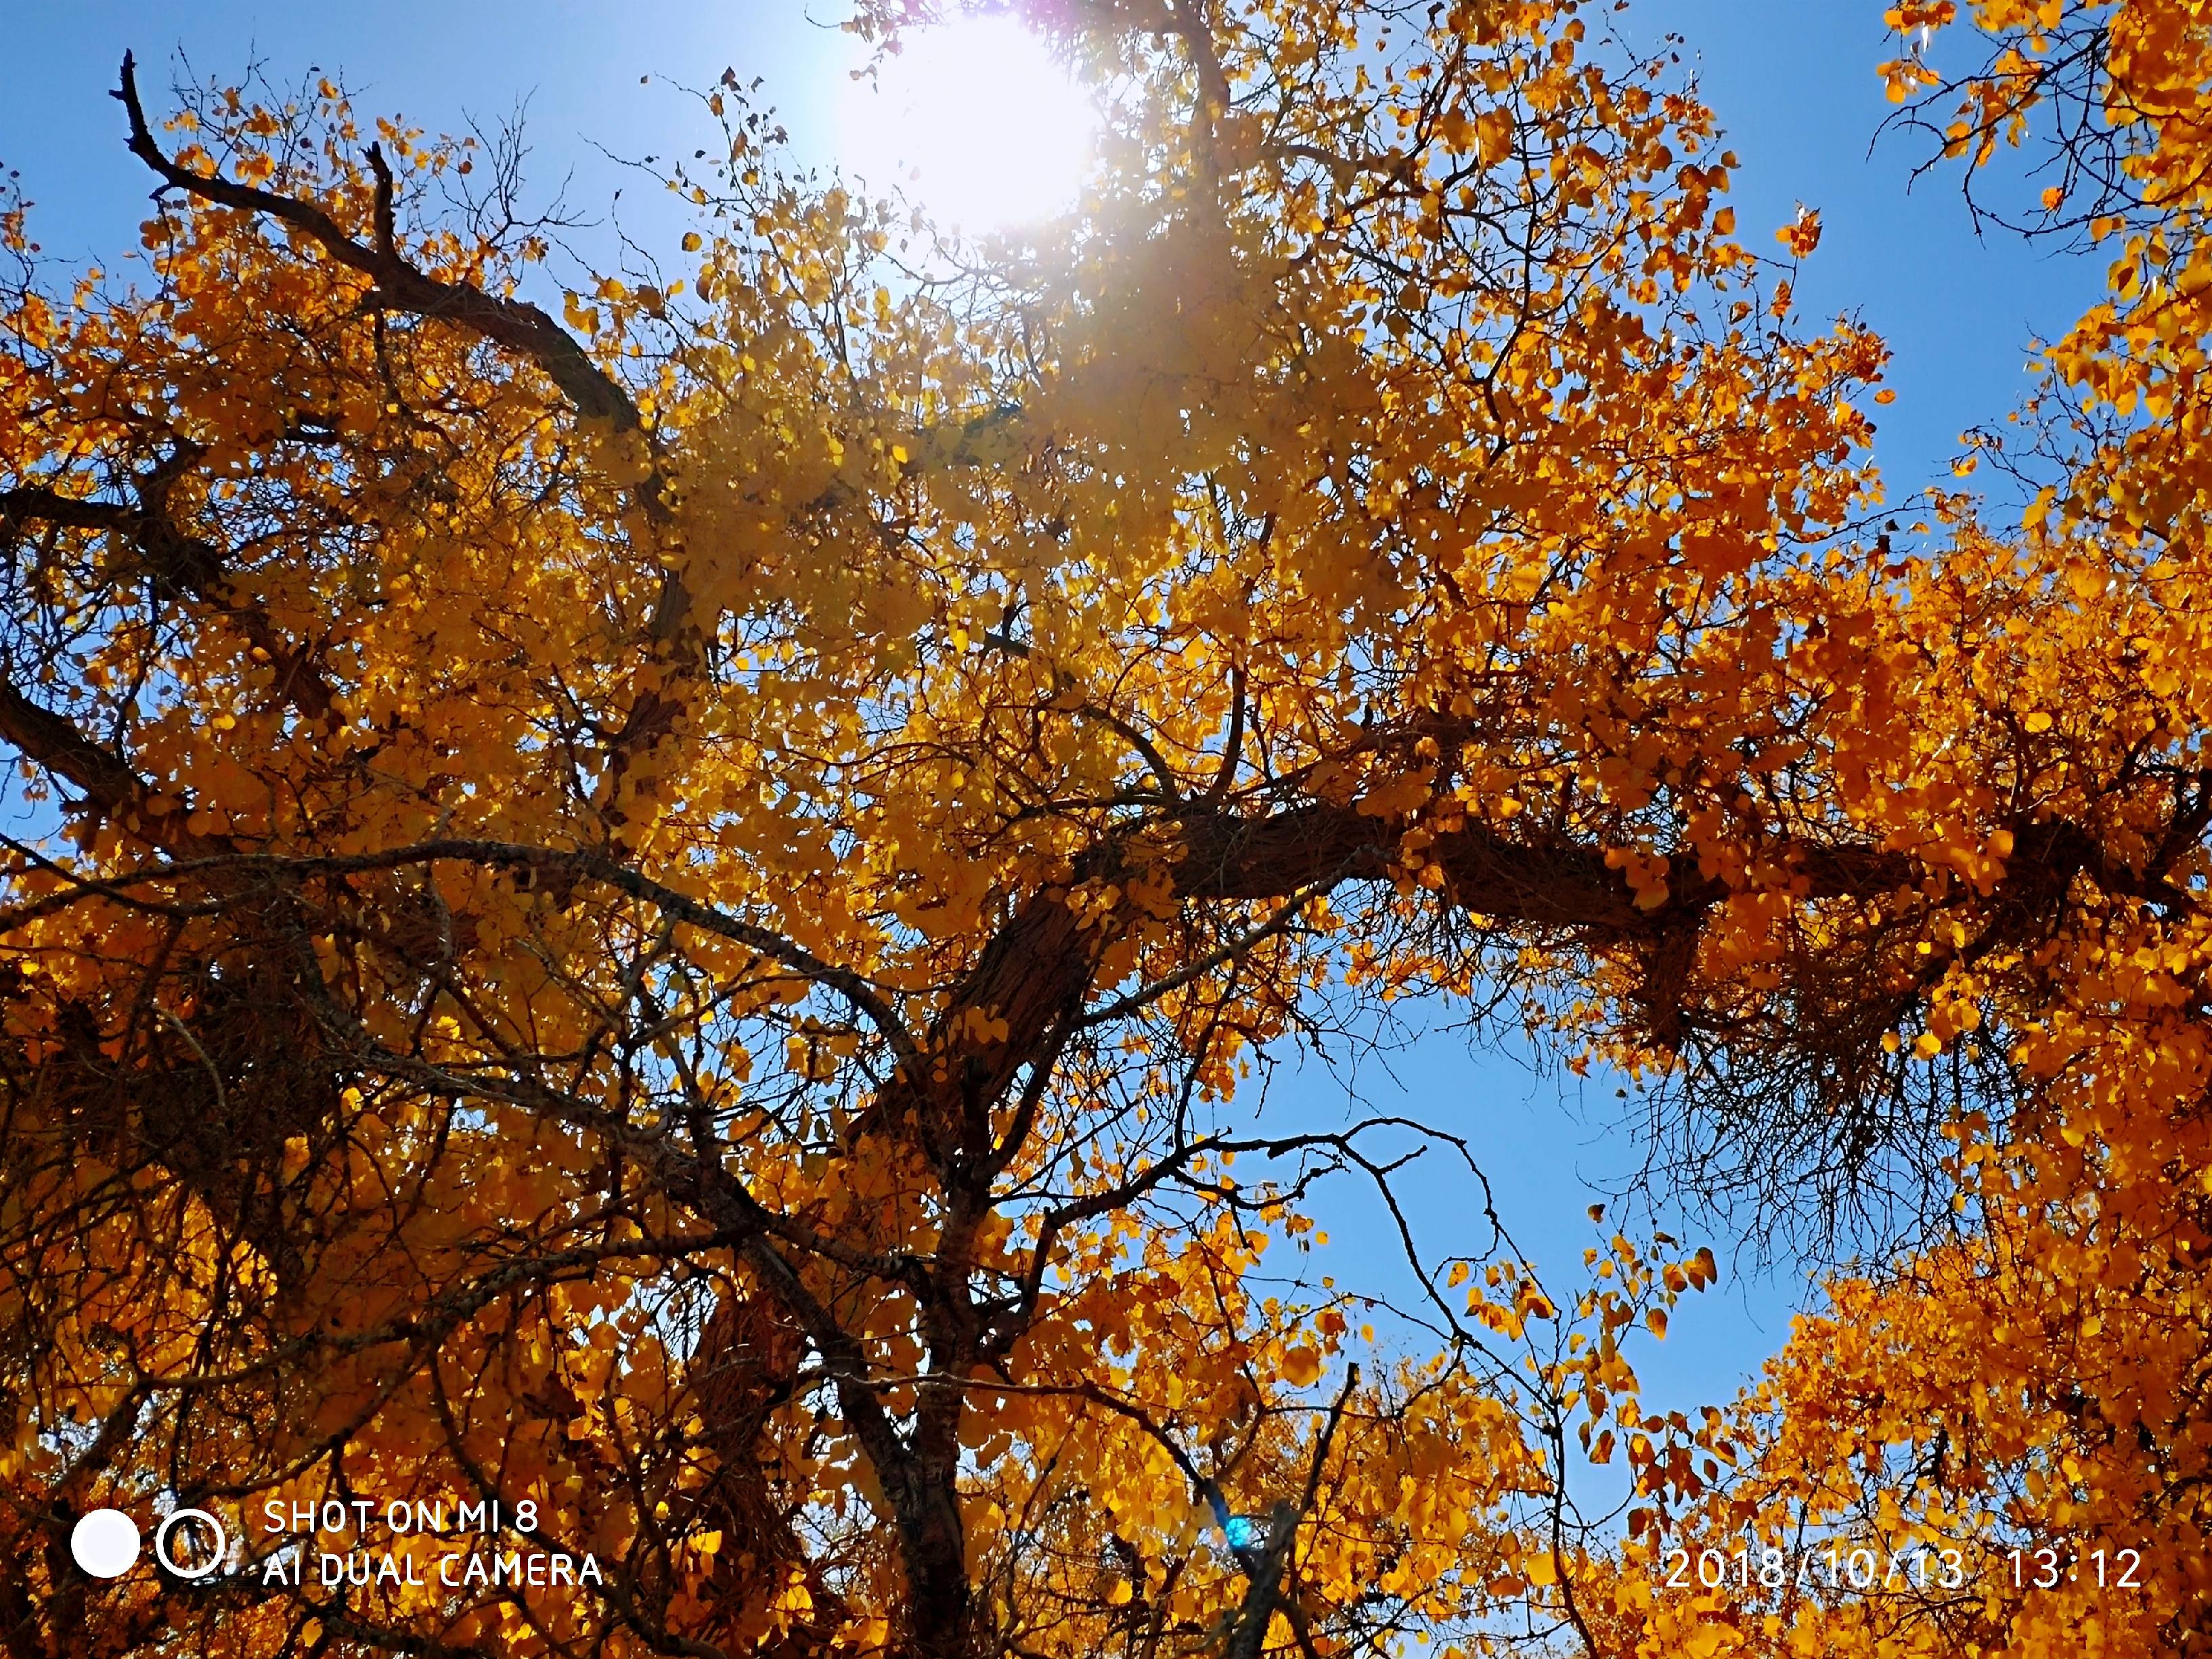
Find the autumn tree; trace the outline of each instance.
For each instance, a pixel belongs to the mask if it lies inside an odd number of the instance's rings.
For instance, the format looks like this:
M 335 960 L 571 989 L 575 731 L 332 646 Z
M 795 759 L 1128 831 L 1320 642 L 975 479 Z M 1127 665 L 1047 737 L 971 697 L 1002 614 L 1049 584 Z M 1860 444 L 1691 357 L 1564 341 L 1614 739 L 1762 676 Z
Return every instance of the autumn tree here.
M 1686 1505 L 1683 1537 L 1802 1535 L 1807 1528 L 1856 1540 L 1948 1540 L 1975 1568 L 1958 1589 L 1885 1585 L 1874 1595 L 1772 1593 L 1758 1604 L 1677 1606 L 1640 1638 L 1782 1651 L 2204 1653 L 2212 1645 L 2207 1252 L 2212 1252 L 2206 971 L 2205 512 L 2212 474 L 2201 372 L 2211 332 L 2212 21 L 2201 7 L 2148 0 L 1937 0 L 1890 9 L 1899 54 L 1881 67 L 1902 131 L 1925 142 L 1924 172 L 1952 167 L 1982 221 L 2107 260 L 2108 295 L 2040 350 L 2041 383 L 2027 405 L 1975 435 L 1957 471 L 1994 477 L 2029 505 L 2023 519 L 1942 500 L 1913 593 L 1929 660 L 1948 657 L 1941 744 L 1975 740 L 1983 788 L 2084 848 L 2061 908 L 1996 951 L 1972 935 L 1927 941 L 1942 968 L 1925 1041 L 1939 1070 L 1964 1042 L 2006 1054 L 2010 1086 L 1948 1126 L 1961 1236 L 1843 1279 L 1716 1437 L 1764 1448 L 1741 1479 Z
M 1143 1654 L 1500 1649 L 2028 1651 L 2101 1619 L 2120 1644 L 2186 1645 L 2202 1615 L 2204 837 L 2194 470 L 2165 418 L 2190 403 L 2194 345 L 2120 289 L 2125 346 L 2082 337 L 2080 374 L 2123 420 L 2024 532 L 1984 525 L 1963 498 L 1890 522 L 1868 459 L 1881 343 L 1796 319 L 1789 279 L 1815 227 L 1737 237 L 1716 122 L 1674 69 L 1554 0 L 1414 6 L 1077 0 L 1033 10 L 1108 100 L 1102 159 L 1079 210 L 1039 239 L 970 246 L 794 167 L 734 72 L 702 94 L 715 160 L 668 176 L 698 221 L 667 263 L 560 283 L 507 152 L 357 121 L 341 90 L 180 89 L 166 118 L 122 66 L 118 130 L 160 190 L 142 280 L 48 288 L 19 204 L 0 370 L 0 732 L 58 833 L 10 844 L 0 1051 L 0 1538 L 8 1653 Z M 1394 1325 L 1297 1263 L 1318 1180 L 1390 1181 L 1382 1130 L 1465 1161 L 1470 1214 L 1484 1206 L 1467 1122 L 1273 1128 L 1254 1081 L 1286 1038 L 1348 1044 L 1363 1011 L 1415 994 L 1491 1010 L 1640 1079 L 1686 1171 L 1832 1222 L 1888 1182 L 1891 1258 L 1851 1279 L 1733 1412 L 1647 1417 L 1627 1349 L 1714 1261 L 1621 1237 L 1542 1283 L 1508 1237 L 1406 1242 L 1425 1292 Z M 90 1507 L 455 1499 L 502 1505 L 501 1542 L 594 1559 L 590 1585 L 275 1584 L 252 1531 L 237 1571 L 93 1583 L 69 1564 L 68 1525 Z M 1796 1528 L 1972 1551 L 1971 1590 L 1726 1599 L 1666 1588 L 1668 1548 Z M 2141 1548 L 2149 1595 L 2014 1589 L 1993 1563 L 2044 1536 Z M 1583 1460 L 1627 1462 L 1638 1498 L 1624 1527 L 1573 1502 Z M 884 3 L 854 20 L 874 40 L 928 21 Z M 2146 189 L 2138 211 L 2179 227 L 2196 209 Z

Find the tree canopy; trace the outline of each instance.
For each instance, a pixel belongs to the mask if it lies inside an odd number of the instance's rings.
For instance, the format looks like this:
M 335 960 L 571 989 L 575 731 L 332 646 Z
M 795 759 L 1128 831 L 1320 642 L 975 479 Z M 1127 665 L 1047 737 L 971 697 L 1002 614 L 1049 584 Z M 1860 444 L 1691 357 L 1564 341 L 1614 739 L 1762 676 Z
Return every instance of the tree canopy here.
M 968 244 L 799 166 L 734 70 L 699 94 L 715 149 L 666 173 L 696 229 L 606 274 L 572 277 L 524 192 L 518 150 L 356 116 L 343 88 L 191 88 L 151 108 L 124 61 L 118 131 L 159 186 L 139 280 L 48 276 L 21 202 L 0 217 L 0 737 L 54 833 L 8 843 L 0 913 L 0 1641 L 11 1659 L 93 1654 L 844 1655 L 2203 1653 L 2212 1588 L 2212 1181 L 2206 345 L 2212 338 L 2212 16 L 2190 0 L 1900 3 L 1890 93 L 1978 204 L 2112 256 L 2110 296 L 2048 349 L 2040 393 L 1940 492 L 1885 492 L 1869 453 L 1887 350 L 1864 326 L 1807 323 L 1790 294 L 1820 222 L 1738 228 L 1721 131 L 1682 70 L 1576 0 L 1040 0 L 1022 9 L 1101 92 L 1102 152 L 1080 207 L 1039 236 Z M 1423 1294 L 1395 1310 L 1308 1270 L 1317 1182 L 1389 1182 L 1407 1136 L 1463 1168 L 1470 1217 L 1490 1209 L 1472 1121 L 1272 1126 L 1258 1085 L 1287 1042 L 1348 1053 L 1374 1009 L 1431 998 L 1636 1079 L 1662 1176 L 1796 1239 L 1871 1238 L 1747 1394 L 1697 1413 L 1646 1411 L 1634 1359 L 1717 1267 L 1711 1249 L 1621 1233 L 1540 1274 L 1493 1219 L 1474 1242 L 1403 1238 Z M 245 1518 L 222 1571 L 90 1580 L 68 1556 L 76 1516 L 177 1503 Z M 471 1547 L 591 1562 L 586 1583 L 451 1581 L 438 1564 Z M 422 1579 L 292 1583 L 270 1564 L 361 1537 Z M 2039 202 L 1992 202 L 1976 168 L 2008 144 L 2048 145 Z M 501 1506 L 495 1540 L 408 1535 L 406 1504 Z M 333 1542 L 259 1516 L 359 1499 L 378 1517 Z M 931 16 L 864 0 L 851 27 L 885 43 Z M 1592 1463 L 1629 1469 L 1625 1512 L 1578 1502 Z M 1971 494 L 1977 465 L 2032 501 L 2024 518 Z

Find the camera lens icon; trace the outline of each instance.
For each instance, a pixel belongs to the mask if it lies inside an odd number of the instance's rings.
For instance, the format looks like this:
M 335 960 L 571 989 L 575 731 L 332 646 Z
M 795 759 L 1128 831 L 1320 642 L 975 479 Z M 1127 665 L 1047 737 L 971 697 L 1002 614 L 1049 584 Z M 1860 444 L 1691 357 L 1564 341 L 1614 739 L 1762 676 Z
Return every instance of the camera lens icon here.
M 182 1507 L 167 1514 L 155 1529 L 154 1551 L 161 1566 L 173 1577 L 190 1581 L 205 1577 L 220 1569 L 228 1549 L 228 1538 L 220 1522 L 206 1510 Z
M 228 1534 L 218 1519 L 206 1510 L 180 1507 L 164 1516 L 154 1530 L 155 1559 L 173 1577 L 191 1582 L 204 1578 L 218 1571 L 228 1549 Z M 107 1508 L 88 1512 L 77 1522 L 70 1535 L 71 1553 L 78 1566 L 92 1577 L 106 1579 L 121 1577 L 137 1564 L 143 1544 L 140 1529 L 130 1515 L 120 1510 Z

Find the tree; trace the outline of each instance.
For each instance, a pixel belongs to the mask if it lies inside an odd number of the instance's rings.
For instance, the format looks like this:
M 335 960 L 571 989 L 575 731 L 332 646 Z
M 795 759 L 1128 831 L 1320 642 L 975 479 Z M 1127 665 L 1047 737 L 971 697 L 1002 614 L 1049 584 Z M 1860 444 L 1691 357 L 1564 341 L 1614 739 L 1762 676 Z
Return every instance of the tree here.
M 2208 1166 L 2204 732 L 2206 428 L 2199 377 L 2211 326 L 2205 90 L 2212 39 L 2201 8 L 2168 3 L 1944 2 L 1891 9 L 1905 50 L 1881 68 L 1905 127 L 1936 137 L 1978 215 L 2025 231 L 2116 247 L 2107 297 L 2043 350 L 2043 385 L 2005 429 L 1978 433 L 1958 471 L 1990 467 L 2027 501 L 2021 526 L 1992 526 L 1966 501 L 1945 504 L 1931 625 L 1949 607 L 1961 703 L 2021 734 L 2008 763 L 1985 750 L 1984 781 L 2102 849 L 2070 875 L 2075 912 L 2052 915 L 2015 951 L 1960 953 L 1947 994 L 2014 1066 L 2002 1114 L 1968 1111 L 1953 1126 L 1954 1201 L 1972 1224 L 1958 1237 L 1841 1282 L 1721 1433 L 1764 1449 L 1731 1492 L 1700 1494 L 1690 1534 L 1779 1536 L 1810 1524 L 1878 1541 L 1948 1538 L 1973 1568 L 1959 1590 L 1771 1600 L 1787 1620 L 1787 1639 L 1747 1628 L 1759 1608 L 1727 1609 L 1731 1634 L 1787 1650 L 2045 1652 L 2207 1650 L 2212 1572 L 2206 1492 Z M 1983 169 L 2012 146 L 2025 150 L 2037 203 L 2016 210 Z M 1978 37 L 1966 70 L 1939 69 L 1962 21 Z M 1722 1610 L 1677 1607 L 1692 1622 Z
M 125 131 L 162 190 L 145 235 L 152 286 L 46 295 L 20 207 L 0 389 L 6 596 L 0 732 L 67 831 L 8 869 L 0 1236 L 9 1652 L 1325 1653 L 1399 1643 L 1710 1652 L 1741 1642 L 2037 1640 L 2082 1601 L 1993 1576 L 2014 1536 L 2117 1537 L 2158 1497 L 2154 1595 L 2094 1615 L 2181 1645 L 2201 1607 L 2199 1334 L 2150 1321 L 2202 1286 L 2200 1021 L 2205 826 L 2191 570 L 2068 514 L 2021 538 L 1986 530 L 1961 500 L 1880 532 L 1866 410 L 1885 350 L 1861 327 L 1800 328 L 1782 265 L 1737 243 L 1714 119 L 1676 76 L 1550 0 L 1413 8 L 1075 3 L 1036 12 L 1115 99 L 1085 207 L 1043 246 L 951 246 L 913 217 L 795 173 L 733 72 L 702 95 L 724 147 L 667 179 L 699 211 L 683 265 L 580 279 L 558 319 L 525 297 L 551 239 L 518 204 L 514 151 L 357 125 L 343 94 L 189 89 L 158 131 L 123 65 Z M 1896 1268 L 1842 1281 L 1756 1395 L 1698 1423 L 1644 1414 L 1627 1345 L 1715 1270 L 1711 1255 L 1618 1237 L 1547 1285 L 1503 1234 L 1483 1257 L 1416 1261 L 1425 1350 L 1370 1331 L 1361 1299 L 1293 1266 L 1316 1180 L 1390 1177 L 1385 1131 L 1463 1158 L 1465 1124 L 1271 1130 L 1250 1081 L 1284 1038 L 1348 1042 L 1361 1011 L 1416 992 L 1471 1002 L 1646 1079 L 1666 1141 L 1706 1182 L 1836 1220 L 1892 1191 Z M 1792 1595 L 1778 1612 L 1667 1588 L 1669 1549 L 1794 1523 L 1977 1551 L 1972 1595 Z M 89 1585 L 61 1541 L 77 1513 L 166 1494 L 248 1516 L 244 1573 Z M 374 1537 L 427 1583 L 270 1583 L 280 1548 L 348 1553 Z M 438 1566 L 533 1552 L 592 1564 L 588 1583 L 442 1582 Z M 500 1507 L 496 1537 L 393 1537 L 392 1503 Z M 1626 1532 L 1571 1502 L 1581 1454 L 1636 1472 Z M 258 1516 L 360 1498 L 376 1518 L 319 1536 Z M 2100 1318 L 2110 1368 L 2034 1396 Z M 871 5 L 855 26 L 878 38 L 916 21 Z

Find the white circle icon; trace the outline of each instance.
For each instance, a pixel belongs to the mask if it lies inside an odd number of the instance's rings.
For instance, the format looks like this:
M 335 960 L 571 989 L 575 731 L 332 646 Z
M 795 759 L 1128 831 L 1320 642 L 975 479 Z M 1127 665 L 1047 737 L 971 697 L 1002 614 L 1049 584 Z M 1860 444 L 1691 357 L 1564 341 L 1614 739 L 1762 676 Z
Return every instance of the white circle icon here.
M 141 1547 L 140 1528 L 127 1513 L 109 1507 L 86 1513 L 76 1524 L 70 1536 L 71 1553 L 77 1565 L 87 1573 L 99 1578 L 116 1578 L 129 1571 L 137 1561 Z
M 154 1542 L 155 1554 L 161 1566 L 176 1577 L 194 1581 L 207 1577 L 220 1567 L 229 1544 L 226 1532 L 216 1517 L 204 1510 L 182 1507 L 171 1512 L 157 1525 Z M 187 1532 L 185 1547 L 193 1553 L 191 1560 L 173 1559 L 169 1547 L 172 1532 L 181 1524 L 190 1522 L 204 1528 L 213 1535 L 202 1554 L 198 1540 Z M 136 1549 L 136 1534 L 133 1530 L 133 1553 Z

